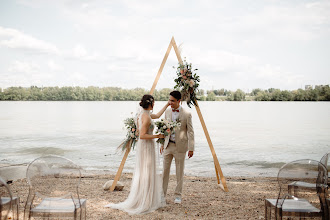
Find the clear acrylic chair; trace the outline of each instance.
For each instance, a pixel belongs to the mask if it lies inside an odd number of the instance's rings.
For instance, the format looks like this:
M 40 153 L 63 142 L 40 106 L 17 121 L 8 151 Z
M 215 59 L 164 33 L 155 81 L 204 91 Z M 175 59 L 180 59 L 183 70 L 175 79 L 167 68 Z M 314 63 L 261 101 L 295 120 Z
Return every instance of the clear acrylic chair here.
M 290 194 L 296 195 L 296 194 L 300 188 L 301 189 L 306 190 L 306 189 L 311 190 L 316 190 L 316 184 L 314 183 L 309 183 L 301 181 L 294 181 L 288 185 L 288 187 Z M 330 153 L 327 153 L 321 158 L 320 163 L 321 163 L 327 168 L 328 172 L 327 171 L 328 183 L 329 181 L 330 164 L 328 164 L 330 155 Z
M 13 197 L 12 193 L 9 187 L 4 179 L 0 177 L 0 220 L 5 219 L 18 219 L 19 213 L 19 197 Z
M 275 210 L 275 219 L 282 219 L 283 216 L 290 217 L 319 217 L 323 219 L 329 219 L 326 217 L 327 207 L 325 197 L 325 192 L 327 184 L 327 170 L 323 164 L 317 161 L 307 159 L 305 160 L 298 160 L 286 164 L 279 170 L 277 178 L 279 186 L 279 191 L 277 199 L 265 199 L 265 219 L 271 219 L 272 209 L 273 207 Z M 296 195 L 289 194 L 288 185 L 295 181 L 300 181 L 312 184 L 314 184 L 317 190 L 312 191 L 308 190 L 299 190 Z
M 48 218 L 55 217 L 61 219 L 65 218 L 82 219 L 86 219 L 86 199 L 80 199 L 79 194 L 79 186 L 81 178 L 81 168 L 75 164 L 71 160 L 58 156 L 50 155 L 48 156 L 44 156 L 36 159 L 30 163 L 27 169 L 27 179 L 29 186 L 29 193 L 24 210 L 24 219 L 29 219 L 32 217 L 37 217 Z

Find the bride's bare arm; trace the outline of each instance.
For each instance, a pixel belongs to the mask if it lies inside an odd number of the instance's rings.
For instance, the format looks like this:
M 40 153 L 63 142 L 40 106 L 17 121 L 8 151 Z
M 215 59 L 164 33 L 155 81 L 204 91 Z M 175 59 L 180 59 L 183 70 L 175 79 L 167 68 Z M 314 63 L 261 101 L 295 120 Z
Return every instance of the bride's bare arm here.
M 151 118 L 153 119 L 157 119 L 160 118 L 161 114 L 162 115 L 169 105 L 169 102 L 167 102 L 165 106 L 156 114 L 151 114 Z
M 150 117 L 146 114 L 142 114 L 141 118 L 142 122 L 142 124 L 140 130 L 140 139 L 149 139 L 160 138 L 164 138 L 164 135 L 160 134 L 156 135 L 152 135 L 147 133 L 148 131 L 149 126 L 150 128 L 151 121 Z

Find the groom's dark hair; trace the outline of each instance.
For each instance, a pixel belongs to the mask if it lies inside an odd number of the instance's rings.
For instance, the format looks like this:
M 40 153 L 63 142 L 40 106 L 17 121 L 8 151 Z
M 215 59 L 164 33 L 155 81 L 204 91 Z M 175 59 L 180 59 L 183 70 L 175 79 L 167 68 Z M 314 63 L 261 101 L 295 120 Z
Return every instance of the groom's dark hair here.
M 175 98 L 175 99 L 180 100 L 181 100 L 181 93 L 178 91 L 175 90 L 173 91 L 169 94 Z

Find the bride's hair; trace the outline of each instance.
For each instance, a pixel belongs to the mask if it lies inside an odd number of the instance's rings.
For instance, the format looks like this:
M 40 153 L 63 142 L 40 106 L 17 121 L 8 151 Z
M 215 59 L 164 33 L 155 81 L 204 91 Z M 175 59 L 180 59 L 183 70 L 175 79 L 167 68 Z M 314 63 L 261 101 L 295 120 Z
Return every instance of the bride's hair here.
M 154 101 L 154 97 L 151 95 L 147 95 L 149 94 L 145 95 L 144 95 L 141 100 L 140 103 L 139 103 L 142 108 L 147 109 L 149 106 L 150 104 L 151 106 Z

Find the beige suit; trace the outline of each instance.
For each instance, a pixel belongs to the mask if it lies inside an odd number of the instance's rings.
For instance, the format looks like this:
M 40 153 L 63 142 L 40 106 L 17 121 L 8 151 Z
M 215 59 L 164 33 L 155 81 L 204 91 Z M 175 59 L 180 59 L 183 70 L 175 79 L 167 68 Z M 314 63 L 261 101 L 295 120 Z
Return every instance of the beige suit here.
M 163 186 L 164 196 L 166 196 L 169 179 L 170 169 L 173 158 L 174 156 L 176 167 L 176 171 L 177 185 L 175 191 L 175 195 L 181 195 L 182 191 L 184 171 L 184 166 L 185 156 L 187 151 L 194 151 L 194 133 L 193 129 L 191 113 L 187 111 L 181 107 L 178 118 L 180 123 L 181 123 L 181 127 L 176 129 L 175 134 L 175 143 L 169 142 L 167 146 L 164 146 L 164 150 L 163 173 Z M 167 109 L 165 113 L 165 119 L 172 121 L 172 109 Z

